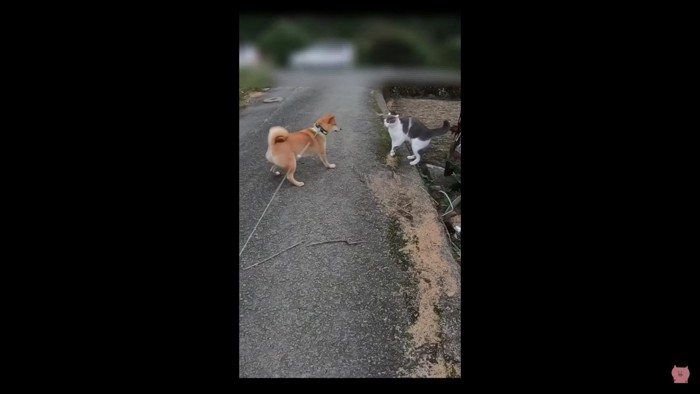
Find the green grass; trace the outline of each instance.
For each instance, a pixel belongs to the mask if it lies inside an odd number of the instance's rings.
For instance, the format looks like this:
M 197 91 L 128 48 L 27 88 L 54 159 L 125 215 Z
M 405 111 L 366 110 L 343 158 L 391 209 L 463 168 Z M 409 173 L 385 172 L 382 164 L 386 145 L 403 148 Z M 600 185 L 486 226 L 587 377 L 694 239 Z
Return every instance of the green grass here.
M 264 88 L 270 87 L 272 80 L 271 71 L 266 67 L 259 67 L 255 68 L 239 69 L 239 105 L 243 102 L 249 93 L 253 91 L 259 91 Z
M 386 158 L 387 154 L 390 152 L 392 144 L 391 138 L 384 124 L 382 117 L 376 116 L 378 126 L 380 131 L 379 138 L 379 144 L 377 144 L 377 155 L 380 162 L 383 162 Z M 382 112 L 377 104 L 376 109 L 377 113 Z
M 448 375 L 448 378 L 458 378 L 457 372 L 453 365 L 452 367 L 451 365 L 451 369 Z
M 442 310 L 438 305 L 436 302 L 434 305 L 433 303 L 433 310 L 438 317 L 441 318 L 442 316 Z
M 407 271 L 414 266 L 410 258 L 403 250 L 407 243 L 404 237 L 403 232 L 397 219 L 390 219 L 388 231 L 389 247 L 390 252 L 403 271 Z
M 388 229 L 389 251 L 394 260 L 399 266 L 401 270 L 409 274 L 401 282 L 401 291 L 405 305 L 408 311 L 409 323 L 414 325 L 417 320 L 419 315 L 419 308 L 417 296 L 418 288 L 418 278 L 409 272 L 415 267 L 415 264 L 408 254 L 403 251 L 407 243 L 404 237 L 403 231 L 398 220 L 394 218 L 390 218 Z

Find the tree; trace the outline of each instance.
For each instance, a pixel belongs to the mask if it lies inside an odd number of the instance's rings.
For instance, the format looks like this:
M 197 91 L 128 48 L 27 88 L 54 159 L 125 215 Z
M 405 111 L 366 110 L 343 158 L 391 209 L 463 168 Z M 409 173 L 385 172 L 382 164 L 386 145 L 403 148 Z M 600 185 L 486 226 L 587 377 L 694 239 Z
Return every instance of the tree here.
M 288 20 L 278 20 L 261 36 L 258 42 L 259 47 L 263 53 L 271 58 L 278 65 L 286 65 L 290 54 L 308 45 L 310 41 L 310 37 L 308 33 L 294 23 Z
M 434 52 L 427 40 L 415 31 L 385 22 L 373 22 L 368 24 L 359 41 L 360 57 L 361 61 L 367 64 L 380 65 L 409 66 L 427 66 L 432 64 L 436 59 Z

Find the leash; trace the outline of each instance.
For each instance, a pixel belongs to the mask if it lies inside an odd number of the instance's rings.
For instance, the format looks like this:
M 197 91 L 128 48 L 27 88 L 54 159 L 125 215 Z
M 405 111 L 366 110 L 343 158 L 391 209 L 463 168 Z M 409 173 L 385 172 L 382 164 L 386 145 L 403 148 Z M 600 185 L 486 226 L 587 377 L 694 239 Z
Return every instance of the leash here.
M 287 172 L 278 186 L 257 222 L 248 238 L 239 253 L 239 257 L 241 256 L 253 234 L 254 234 L 258 226 L 261 221 L 274 198 L 279 190 L 281 186 L 287 178 L 287 176 L 289 173 L 289 168 Z M 315 133 L 311 141 L 309 141 L 301 152 L 301 153 L 296 156 L 300 158 L 313 140 L 314 140 L 319 133 L 326 135 L 328 134 L 323 128 L 316 124 L 312 129 Z

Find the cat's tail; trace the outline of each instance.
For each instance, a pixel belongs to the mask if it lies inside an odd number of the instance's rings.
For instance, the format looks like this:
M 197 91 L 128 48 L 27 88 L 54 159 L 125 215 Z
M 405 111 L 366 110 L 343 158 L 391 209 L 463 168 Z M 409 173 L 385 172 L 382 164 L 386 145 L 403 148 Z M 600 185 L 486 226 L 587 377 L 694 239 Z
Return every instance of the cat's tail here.
M 439 136 L 444 134 L 450 131 L 450 123 L 448 120 L 444 120 L 442 127 L 434 129 L 430 129 L 432 136 Z
M 276 143 L 283 142 L 287 140 L 289 133 L 285 128 L 277 126 L 270 128 L 268 136 L 268 146 L 272 146 Z

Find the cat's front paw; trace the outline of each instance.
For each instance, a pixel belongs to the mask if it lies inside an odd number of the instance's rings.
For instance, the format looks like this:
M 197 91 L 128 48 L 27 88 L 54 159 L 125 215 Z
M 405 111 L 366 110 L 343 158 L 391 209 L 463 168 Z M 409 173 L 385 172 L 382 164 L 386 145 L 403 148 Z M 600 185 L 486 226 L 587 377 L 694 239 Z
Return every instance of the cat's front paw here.
M 407 156 L 407 159 L 411 160 L 415 159 L 415 155 L 409 155 L 411 156 Z
M 390 154 L 391 157 L 394 157 L 395 156 L 395 152 L 393 151 L 391 151 Z

